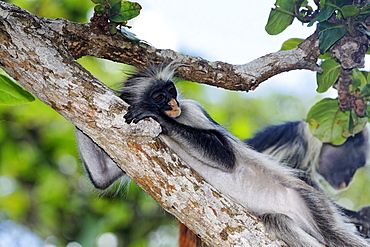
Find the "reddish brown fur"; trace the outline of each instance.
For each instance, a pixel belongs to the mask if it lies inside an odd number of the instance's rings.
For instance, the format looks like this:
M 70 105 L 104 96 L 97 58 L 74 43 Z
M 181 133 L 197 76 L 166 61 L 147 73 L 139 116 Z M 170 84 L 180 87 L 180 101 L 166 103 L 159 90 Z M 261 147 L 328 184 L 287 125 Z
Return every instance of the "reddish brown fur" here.
M 202 242 L 200 238 L 199 238 L 188 228 L 183 224 L 180 221 L 179 223 L 179 247 L 207 247 L 207 245 Z

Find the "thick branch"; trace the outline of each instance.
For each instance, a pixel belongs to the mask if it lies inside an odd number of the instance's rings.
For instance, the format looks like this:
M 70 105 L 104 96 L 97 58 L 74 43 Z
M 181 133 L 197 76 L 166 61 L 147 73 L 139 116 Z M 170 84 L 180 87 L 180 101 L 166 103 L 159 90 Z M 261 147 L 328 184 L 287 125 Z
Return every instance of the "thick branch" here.
M 84 56 L 94 56 L 132 65 L 140 68 L 149 62 L 159 62 L 175 60 L 187 65 L 179 68 L 179 77 L 189 80 L 225 88 L 226 89 L 247 91 L 255 89 L 260 83 L 277 74 L 287 71 L 299 69 L 304 69 L 316 71 L 321 70 L 316 64 L 316 56 L 312 56 L 313 51 L 318 54 L 317 35 L 312 36 L 300 46 L 294 49 L 287 51 L 282 51 L 266 55 L 251 62 L 243 65 L 233 65 L 222 62 L 211 62 L 198 57 L 185 55 L 169 50 L 165 50 L 157 49 L 143 42 L 137 42 L 129 40 L 120 34 L 112 36 L 103 32 L 89 23 L 85 24 L 74 23 L 63 19 L 34 18 L 28 13 L 20 9 L 14 10 L 23 15 L 30 15 L 30 19 L 28 24 L 35 26 L 41 25 L 45 28 L 50 28 L 55 36 L 59 36 L 59 38 L 75 59 Z M 37 32 L 37 30 L 33 30 L 30 32 Z
M 135 42 L 128 40 L 120 34 L 113 36 L 103 34 L 90 24 L 78 24 L 65 21 L 65 35 L 72 38 L 68 44 L 71 51 L 76 58 L 83 56 L 92 56 L 99 57 L 140 67 L 150 62 L 162 62 L 168 60 L 175 60 L 187 65 L 179 68 L 179 77 L 191 81 L 195 81 L 227 89 L 247 91 L 255 89 L 261 83 L 269 78 L 282 72 L 299 69 L 304 69 L 316 71 L 320 71 L 320 69 L 316 64 L 316 60 L 319 54 L 316 34 L 312 37 L 301 46 L 291 50 L 278 52 L 266 55 L 251 62 L 243 65 L 233 65 L 222 62 L 213 62 L 205 60 L 199 57 L 185 55 L 169 50 L 156 49 L 148 44 L 141 42 Z M 317 56 L 313 58 L 312 53 L 316 51 Z M 95 35 L 85 35 L 91 33 Z
M 102 84 L 74 60 L 76 55 L 72 56 L 67 45 L 70 39 L 65 40 L 61 26 L 66 27 L 61 23 L 69 23 L 64 20 L 49 20 L 33 16 L 21 9 L 0 1 L 0 67 L 36 96 L 61 114 L 91 137 L 112 156 L 121 168 L 166 210 L 173 214 L 191 229 L 199 234 L 204 241 L 212 246 L 280 246 L 277 241 L 272 241 L 266 234 L 261 223 L 241 207 L 219 193 L 189 168 L 181 163 L 178 157 L 160 141 L 152 138 L 158 135 L 160 129 L 158 125 L 152 121 L 142 121 L 137 125 L 132 126 L 125 124 L 123 117 L 127 105 L 110 90 Z
M 317 35 L 314 35 L 298 47 L 291 50 L 278 52 L 269 54 L 243 65 L 233 65 L 222 62 L 213 62 L 205 60 L 199 57 L 185 55 L 169 50 L 165 50 L 157 49 L 145 43 L 131 41 L 119 34 L 112 37 L 101 33 L 90 24 L 79 24 L 68 22 L 64 23 L 67 28 L 66 36 L 74 38 L 68 44 L 71 51 L 76 58 L 83 56 L 94 56 L 128 64 L 139 67 L 144 66 L 149 62 L 159 62 L 175 60 L 187 65 L 179 68 L 179 77 L 191 81 L 195 81 L 227 89 L 247 91 L 255 89 L 259 84 L 277 74 L 291 70 L 302 69 L 317 71 L 321 70 L 316 61 L 319 54 Z M 96 35 L 83 35 L 87 33 L 93 33 Z

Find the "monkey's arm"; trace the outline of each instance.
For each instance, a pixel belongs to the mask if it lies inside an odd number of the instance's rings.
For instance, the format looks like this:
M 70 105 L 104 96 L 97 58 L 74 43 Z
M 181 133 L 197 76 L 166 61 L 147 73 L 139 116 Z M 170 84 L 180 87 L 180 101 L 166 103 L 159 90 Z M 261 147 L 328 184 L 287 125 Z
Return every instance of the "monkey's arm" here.
M 358 212 L 350 210 L 343 208 L 340 207 L 341 211 L 347 216 L 348 216 L 349 222 L 353 223 L 354 224 L 361 235 L 366 238 L 370 238 L 370 220 L 362 214 L 362 210 L 366 210 L 367 207 L 365 207 L 358 211 Z
M 119 178 L 126 174 L 116 165 L 116 164 L 103 149 L 100 148 L 91 138 L 86 135 L 80 130 L 76 127 L 76 133 L 77 143 L 79 148 L 80 156 L 84 164 L 85 170 L 89 177 L 95 188 L 102 189 L 106 189 L 112 184 Z
M 230 142 L 222 131 L 224 130 L 199 109 L 196 110 L 190 109 L 184 105 L 181 105 L 182 112 L 180 117 L 174 119 L 161 112 L 157 107 L 144 103 L 138 103 L 130 106 L 125 117 L 127 124 L 132 122 L 136 123 L 145 118 L 150 117 L 157 121 L 161 126 L 162 130 L 162 134 L 169 137 L 179 145 L 184 150 L 190 155 L 208 165 L 224 170 L 233 169 L 235 160 L 234 153 Z M 197 122 L 195 127 L 194 118 Z

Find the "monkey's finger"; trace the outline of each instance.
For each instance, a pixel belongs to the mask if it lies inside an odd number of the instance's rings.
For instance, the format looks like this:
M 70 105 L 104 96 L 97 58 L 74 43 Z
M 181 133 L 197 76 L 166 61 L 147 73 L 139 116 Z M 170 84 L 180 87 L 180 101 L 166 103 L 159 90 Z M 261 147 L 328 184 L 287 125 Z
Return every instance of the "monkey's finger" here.
M 124 117 L 126 121 L 126 123 L 130 124 L 132 122 L 136 124 L 143 119 L 149 117 L 144 113 L 138 113 L 131 111 L 130 111 L 124 115 Z
M 145 113 L 140 113 L 136 115 L 132 121 L 132 122 L 136 124 L 140 121 L 146 118 L 150 117 L 151 116 Z
M 134 120 L 135 116 L 135 114 L 134 116 L 131 112 L 127 112 L 124 116 L 124 118 L 127 124 L 129 124 Z

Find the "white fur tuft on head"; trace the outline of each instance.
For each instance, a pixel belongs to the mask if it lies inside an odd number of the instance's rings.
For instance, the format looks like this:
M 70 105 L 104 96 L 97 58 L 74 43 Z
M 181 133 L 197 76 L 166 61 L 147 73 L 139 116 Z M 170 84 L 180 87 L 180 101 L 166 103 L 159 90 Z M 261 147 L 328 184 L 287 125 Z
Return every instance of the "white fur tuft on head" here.
M 158 84 L 159 83 L 167 83 L 168 81 L 172 81 L 176 73 L 176 70 L 179 65 L 174 62 L 169 63 L 151 64 L 146 68 L 138 71 L 130 76 L 127 80 L 122 83 L 123 87 L 118 92 L 121 98 L 129 104 L 136 102 L 142 99 L 142 92 L 146 92 L 148 88 L 154 85 L 154 83 Z

